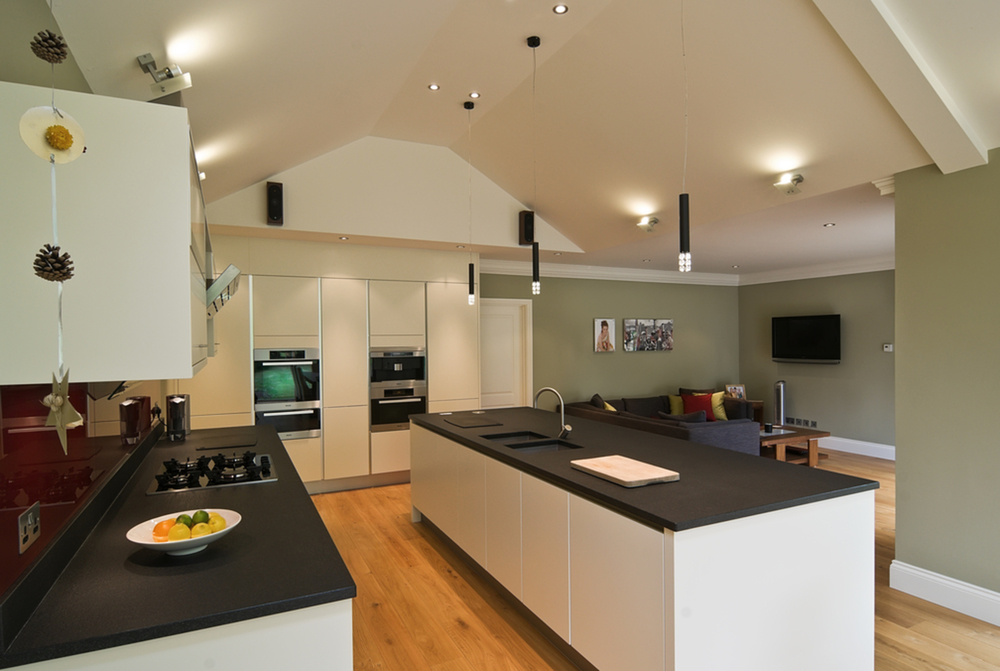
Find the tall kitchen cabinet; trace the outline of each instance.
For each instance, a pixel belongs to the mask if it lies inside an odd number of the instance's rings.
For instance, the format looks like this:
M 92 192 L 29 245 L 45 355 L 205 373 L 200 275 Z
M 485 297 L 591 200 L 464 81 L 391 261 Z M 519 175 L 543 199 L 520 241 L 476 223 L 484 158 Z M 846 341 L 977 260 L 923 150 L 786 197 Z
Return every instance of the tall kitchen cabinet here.
M 329 480 L 370 475 L 368 401 L 368 283 L 364 280 L 342 279 L 322 279 L 321 293 L 322 297 L 323 437 L 323 478 Z
M 319 285 L 321 281 L 317 278 L 270 276 L 254 275 L 252 279 L 252 298 L 253 348 L 319 348 L 320 318 Z M 283 440 L 284 444 L 301 479 L 306 482 L 322 480 L 324 470 L 322 437 Z
M 480 405 L 479 352 L 479 305 L 468 305 L 468 284 L 428 282 L 426 286 L 427 304 L 427 359 L 428 381 L 428 412 L 460 411 L 478 409 Z

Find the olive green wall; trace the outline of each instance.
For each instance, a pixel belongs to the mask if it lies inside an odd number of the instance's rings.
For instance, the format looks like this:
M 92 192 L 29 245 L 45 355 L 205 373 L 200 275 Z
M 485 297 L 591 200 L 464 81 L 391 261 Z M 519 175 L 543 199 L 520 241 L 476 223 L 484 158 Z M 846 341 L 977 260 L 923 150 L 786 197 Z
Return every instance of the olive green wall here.
M 933 165 L 896 175 L 896 371 L 897 499 L 896 560 L 1000 592 L 997 558 L 1000 552 L 1000 488 L 996 485 L 1000 468 L 996 418 L 997 397 L 991 387 L 1000 377 L 1000 302 L 997 298 L 997 273 L 1000 244 L 1000 150 L 992 150 L 989 164 L 944 176 Z
M 548 385 L 558 389 L 567 402 L 588 400 L 596 392 L 608 398 L 676 393 L 678 387 L 720 387 L 737 381 L 739 371 L 738 288 L 729 287 L 552 278 L 542 278 L 542 294 L 532 297 L 530 293 L 530 279 L 526 277 L 483 274 L 481 280 L 481 298 L 504 298 L 533 299 L 533 381 L 535 390 Z M 662 352 L 622 352 L 622 322 L 624 318 L 674 319 L 674 350 Z M 596 318 L 615 318 L 615 351 L 611 353 L 594 353 L 593 322 Z M 543 407 L 555 408 L 554 398 L 549 395 L 539 400 Z
M 785 416 L 816 421 L 818 429 L 828 431 L 837 437 L 894 446 L 894 353 L 884 353 L 882 344 L 894 342 L 894 271 L 884 271 L 824 278 L 742 286 L 739 291 L 740 376 L 751 396 L 765 401 L 765 420 L 773 420 L 774 385 L 777 380 L 786 380 Z M 778 363 L 771 361 L 771 317 L 815 314 L 841 314 L 842 363 L 837 365 Z

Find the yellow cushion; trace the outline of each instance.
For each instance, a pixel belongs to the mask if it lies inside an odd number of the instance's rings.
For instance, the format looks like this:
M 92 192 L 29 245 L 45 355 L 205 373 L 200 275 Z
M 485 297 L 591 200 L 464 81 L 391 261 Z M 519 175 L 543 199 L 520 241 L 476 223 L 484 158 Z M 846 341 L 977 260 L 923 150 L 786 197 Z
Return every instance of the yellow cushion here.
M 716 421 L 725 421 L 728 419 L 726 415 L 723 403 L 724 391 L 720 391 L 712 394 L 712 408 Z
M 668 395 L 668 398 L 670 406 L 670 410 L 669 414 L 674 415 L 680 415 L 684 414 L 683 398 L 679 395 Z
M 610 404 L 606 402 L 604 402 L 604 406 L 606 410 L 614 412 L 618 412 L 616 408 Z

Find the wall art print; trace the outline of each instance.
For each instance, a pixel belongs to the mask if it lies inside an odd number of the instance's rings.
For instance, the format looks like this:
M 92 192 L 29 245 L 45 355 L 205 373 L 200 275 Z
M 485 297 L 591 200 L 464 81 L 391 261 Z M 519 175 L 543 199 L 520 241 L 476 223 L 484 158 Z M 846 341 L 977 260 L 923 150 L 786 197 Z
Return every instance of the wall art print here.
M 611 318 L 604 319 L 598 318 L 594 320 L 595 352 L 599 353 L 608 352 L 613 352 L 615 347 L 615 320 Z
M 668 351 L 673 349 L 673 319 L 623 319 L 623 349 L 628 352 L 643 351 Z

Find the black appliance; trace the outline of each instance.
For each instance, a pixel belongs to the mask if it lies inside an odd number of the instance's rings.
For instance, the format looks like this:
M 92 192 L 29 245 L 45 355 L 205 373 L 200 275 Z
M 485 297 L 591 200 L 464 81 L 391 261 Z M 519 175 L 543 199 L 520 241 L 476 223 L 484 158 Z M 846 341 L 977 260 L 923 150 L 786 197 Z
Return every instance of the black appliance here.
M 254 400 L 255 424 L 273 424 L 281 439 L 320 437 L 322 409 L 320 391 L 320 367 L 319 350 L 314 348 L 295 348 L 291 349 L 254 349 Z
M 405 349 L 381 348 L 370 351 L 370 427 L 372 432 L 402 430 L 409 429 L 409 415 L 414 414 L 423 414 L 427 412 L 426 356 L 423 349 Z
M 839 314 L 825 315 L 772 317 L 772 360 L 780 362 L 832 364 L 839 364 L 841 359 L 841 334 Z
M 263 483 L 277 481 L 277 474 L 269 455 L 247 451 L 242 454 L 235 453 L 228 455 L 221 453 L 214 456 L 201 456 L 181 462 L 176 459 L 165 460 L 147 490 L 147 495 L 163 493 L 177 492 L 208 487 L 219 487 Z

